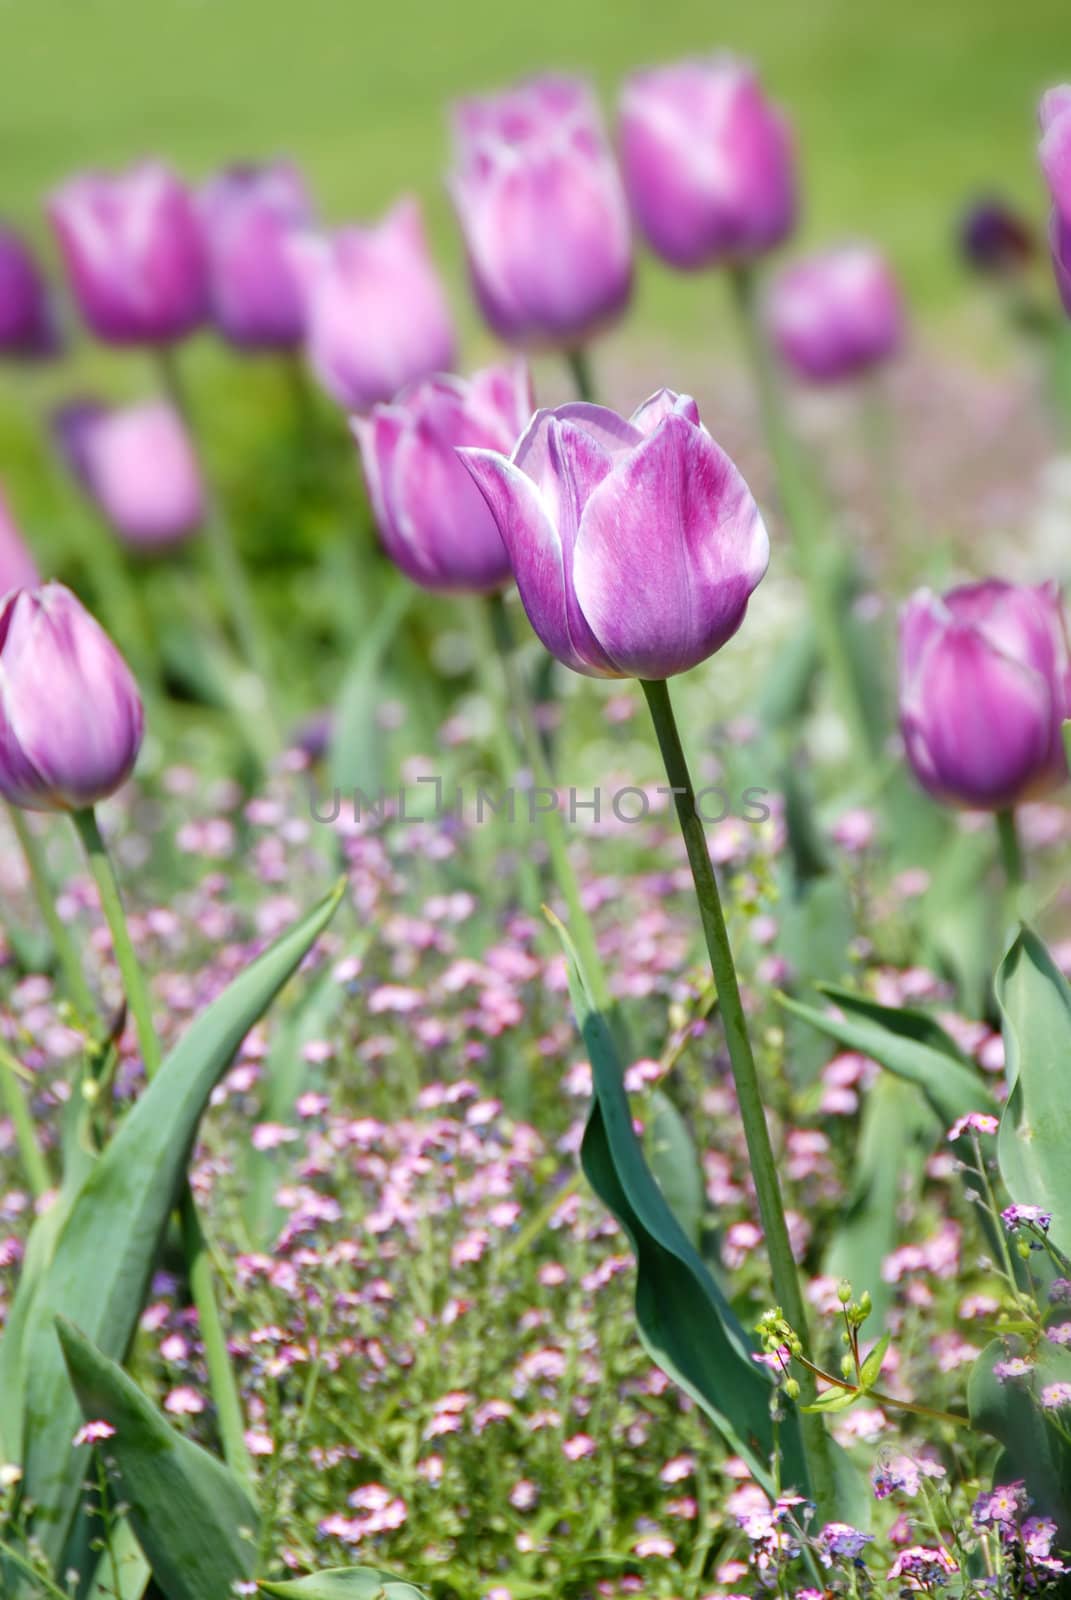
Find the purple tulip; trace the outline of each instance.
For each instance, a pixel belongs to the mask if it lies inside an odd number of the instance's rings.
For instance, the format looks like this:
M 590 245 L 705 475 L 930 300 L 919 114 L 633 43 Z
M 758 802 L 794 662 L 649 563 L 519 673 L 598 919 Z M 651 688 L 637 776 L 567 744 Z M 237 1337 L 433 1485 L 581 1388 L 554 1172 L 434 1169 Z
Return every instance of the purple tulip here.
M 46 282 L 31 252 L 23 240 L 13 229 L 0 224 L 0 355 L 23 359 L 43 358 L 55 354 L 59 346 L 58 329 Z
M 55 419 L 55 429 L 61 449 L 71 469 L 107 521 L 128 545 L 148 551 L 173 545 L 197 531 L 205 517 L 204 488 L 198 463 L 188 432 L 175 409 L 163 401 L 154 401 L 113 409 L 90 402 L 77 402 L 62 409 Z
M 1071 223 L 1060 214 L 1054 210 L 1050 226 L 1050 244 L 1055 275 L 1062 302 L 1068 315 L 1071 316 Z
M 1051 194 L 1054 206 L 1067 223 L 1071 225 L 1071 85 L 1063 85 L 1045 92 L 1040 103 L 1039 118 L 1042 134 L 1039 150 L 1039 157 Z
M 1013 274 L 1028 265 L 1037 252 L 1034 231 L 1029 221 L 999 198 L 987 198 L 976 201 L 963 217 L 960 229 L 960 246 L 967 264 L 981 274 L 1000 276 Z
M 394 562 L 415 582 L 435 591 L 491 592 L 511 580 L 511 562 L 490 509 L 456 454 L 455 446 L 469 446 L 510 454 L 531 417 L 534 403 L 525 366 L 488 368 L 466 380 L 451 376 L 429 377 L 404 390 L 392 405 L 375 407 L 368 419 L 355 419 L 352 426 L 359 445 L 369 491 L 384 547 Z
M 36 587 L 40 581 L 36 565 L 25 543 L 12 513 L 5 494 L 0 488 L 0 596 L 15 589 Z
M 208 291 L 205 248 L 191 195 L 170 169 L 160 163 L 146 162 L 117 175 L 90 174 L 68 181 L 51 199 L 49 210 L 76 301 L 90 330 L 104 342 L 123 345 L 171 343 L 189 333 L 203 321 L 207 311 Z
M 0 602 L 0 794 L 11 804 L 31 810 L 74 811 L 89 807 L 121 787 L 133 769 L 143 735 L 143 708 L 134 679 L 114 644 L 72 593 L 61 584 L 50 583 L 41 588 L 16 590 Z
M 308 235 L 294 239 L 290 253 L 299 273 L 307 321 L 307 351 L 313 367 L 327 391 L 349 411 L 363 412 L 394 397 L 405 384 L 452 366 L 456 342 L 443 284 L 429 256 L 419 205 L 411 198 L 402 198 L 377 226 L 343 228 L 330 237 Z
M 620 144 L 626 186 L 638 224 L 653 249 L 672 266 L 690 270 L 720 262 L 744 263 L 781 242 L 795 226 L 797 203 L 794 143 L 785 117 L 766 98 L 752 67 L 731 57 L 716 56 L 638 72 L 626 81 L 620 103 Z
M 907 756 L 920 783 L 939 800 L 976 809 L 1001 810 L 1044 791 L 1067 777 L 1060 725 L 1071 709 L 1071 662 L 1060 595 L 1055 583 L 1035 588 L 991 580 L 955 589 L 941 598 L 924 589 L 913 596 L 902 613 L 900 640 L 900 715 Z
M 853 377 L 894 356 L 902 342 L 904 321 L 899 288 L 887 263 L 877 250 L 866 246 L 850 246 L 815 255 L 784 270 L 773 283 L 769 300 L 769 319 L 774 342 L 785 363 L 804 379 L 822 383 Z
M 293 165 L 279 163 L 268 166 L 238 166 L 218 174 L 200 191 L 199 206 L 207 251 L 212 319 L 221 333 L 233 344 L 247 350 L 289 349 L 301 345 L 305 330 L 304 307 L 298 275 L 288 247 L 293 232 L 310 226 L 313 211 L 303 178 Z
M 594 98 L 586 82 L 548 75 L 496 96 L 459 102 L 453 113 L 456 169 L 449 184 L 464 237 L 475 295 L 488 324 L 501 338 L 514 343 L 578 347 L 623 311 L 631 293 L 632 259 L 627 204 Z
M 663 389 L 626 420 L 608 409 L 579 403 L 537 412 L 510 458 L 480 448 L 459 451 L 486 498 L 512 561 L 520 596 L 537 635 L 558 659 L 584 675 L 661 679 L 688 670 L 720 649 L 735 633 L 769 561 L 769 540 L 757 507 L 741 474 L 700 423 L 695 401 Z

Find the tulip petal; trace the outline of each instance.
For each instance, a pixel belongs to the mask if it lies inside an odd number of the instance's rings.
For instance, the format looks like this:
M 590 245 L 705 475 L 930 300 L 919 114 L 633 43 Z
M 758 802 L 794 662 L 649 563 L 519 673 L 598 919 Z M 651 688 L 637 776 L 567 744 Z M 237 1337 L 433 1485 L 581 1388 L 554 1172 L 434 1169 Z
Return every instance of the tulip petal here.
M 519 593 L 535 633 L 553 655 L 576 671 L 591 676 L 613 671 L 587 659 L 574 641 L 570 623 L 562 542 L 538 488 L 524 472 L 497 452 L 477 449 L 458 449 L 457 454 L 465 464 L 487 501 L 511 560 Z
M 645 436 L 652 434 L 663 419 L 670 414 L 682 414 L 691 424 L 701 426 L 700 416 L 697 404 L 691 396 L 678 394 L 667 388 L 662 388 L 650 397 L 637 408 L 630 419 L 631 425 Z
M 1051 91 L 1043 102 L 1042 112 L 1044 131 L 1039 146 L 1039 159 L 1055 205 L 1066 222 L 1071 223 L 1071 92 L 1066 89 L 1062 91 Z M 1050 108 L 1046 118 L 1045 106 Z
M 904 703 L 901 726 L 908 756 L 921 782 L 939 798 L 983 809 L 1000 809 L 1023 798 L 1033 780 L 1046 770 L 1051 746 L 1051 694 L 1043 675 L 995 650 L 977 628 L 955 622 L 925 652 L 913 676 L 914 705 Z
M 769 559 L 769 539 L 755 503 L 739 471 L 707 433 L 678 414 L 672 414 L 627 456 L 617 461 L 613 472 L 592 494 L 583 513 L 573 563 L 573 582 L 578 604 L 607 657 L 626 675 L 661 679 L 695 666 L 726 643 L 742 622 L 750 595 L 763 576 Z

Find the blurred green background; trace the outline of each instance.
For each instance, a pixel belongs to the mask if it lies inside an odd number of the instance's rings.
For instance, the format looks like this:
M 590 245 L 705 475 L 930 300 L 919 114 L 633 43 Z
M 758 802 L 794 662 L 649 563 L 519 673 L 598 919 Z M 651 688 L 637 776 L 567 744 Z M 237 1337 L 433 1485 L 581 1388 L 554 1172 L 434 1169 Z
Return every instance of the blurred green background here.
M 460 256 L 441 182 L 448 153 L 444 111 L 449 98 L 549 66 L 584 69 L 595 77 L 609 107 L 620 76 L 633 65 L 725 47 L 752 55 L 798 127 L 804 175 L 807 239 L 865 234 L 885 242 L 922 314 L 945 317 L 963 288 L 951 245 L 953 223 L 965 197 L 993 187 L 1015 197 L 1039 219 L 1045 206 L 1035 161 L 1035 105 L 1040 89 L 1071 74 L 1071 8 L 1066 0 L 612 0 L 552 0 L 504 6 L 499 0 L 191 0 L 0 0 L 3 76 L 0 121 L 5 211 L 16 221 L 32 222 L 42 194 L 73 166 L 118 164 L 140 153 L 163 153 L 195 177 L 224 160 L 290 152 L 306 166 L 329 220 L 372 217 L 403 188 L 424 196 L 437 252 L 458 276 Z M 642 311 L 649 326 L 677 336 L 692 328 L 712 294 L 709 280 L 681 281 L 650 267 L 641 277 Z

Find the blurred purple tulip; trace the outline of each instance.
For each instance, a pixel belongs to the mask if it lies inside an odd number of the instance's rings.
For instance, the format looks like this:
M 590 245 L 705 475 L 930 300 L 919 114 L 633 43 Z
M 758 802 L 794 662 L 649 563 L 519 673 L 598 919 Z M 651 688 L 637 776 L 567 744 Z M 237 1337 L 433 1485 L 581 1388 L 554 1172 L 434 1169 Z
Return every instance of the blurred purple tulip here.
M 768 312 L 773 340 L 783 360 L 802 378 L 818 383 L 854 377 L 895 355 L 903 342 L 904 320 L 899 287 L 886 261 L 876 249 L 859 244 L 817 254 L 790 266 L 777 277 L 770 290 Z
M 205 319 L 208 302 L 207 266 L 203 240 L 191 194 L 169 168 L 157 162 L 145 162 L 116 175 L 89 174 L 70 180 L 53 195 L 48 210 L 61 248 L 74 297 L 89 328 L 103 342 L 117 344 L 166 344 L 187 335 Z
M 1029 221 L 999 198 L 986 198 L 977 201 L 969 207 L 962 220 L 959 235 L 961 251 L 968 265 L 981 274 L 1002 275 L 1012 274 L 1029 264 L 1037 251 L 1034 231 Z
M 327 391 L 349 411 L 362 412 L 392 399 L 405 384 L 453 365 L 455 337 L 443 283 L 429 255 L 419 205 L 413 198 L 402 198 L 377 226 L 344 228 L 329 236 L 306 235 L 295 238 L 289 248 L 301 282 L 307 325 L 307 350 L 312 366 Z
M 511 580 L 511 562 L 490 509 L 457 455 L 455 446 L 475 446 L 509 455 L 532 416 L 533 400 L 526 367 L 519 363 L 512 367 L 492 367 L 465 379 L 442 375 L 418 381 L 403 391 L 391 405 L 377 406 L 368 417 L 352 423 L 383 544 L 391 559 L 415 582 L 435 591 L 491 592 Z
M 152 401 L 114 409 L 90 402 L 76 402 L 63 408 L 53 420 L 58 441 L 70 468 L 115 532 L 131 547 L 148 550 L 172 546 L 198 531 L 206 511 L 203 481 L 192 442 L 179 414 L 165 401 Z
M 919 782 L 940 801 L 977 809 L 1002 810 L 1060 783 L 1067 775 L 1060 723 L 1071 711 L 1071 661 L 1060 594 L 1054 583 L 1035 588 L 989 580 L 953 590 L 941 598 L 924 589 L 912 597 L 902 613 L 900 637 L 900 718 L 907 756 Z
M 1051 89 L 1044 94 L 1040 103 L 1039 116 L 1042 136 L 1039 148 L 1039 158 L 1051 193 L 1053 204 L 1066 222 L 1071 225 L 1071 83 Z
M 508 342 L 577 348 L 624 310 L 632 288 L 632 255 L 627 205 L 593 94 L 585 81 L 546 75 L 498 95 L 461 101 L 454 109 L 455 170 L 449 184 L 464 237 L 475 295 L 490 328 Z
M 0 488 L 0 596 L 14 589 L 35 587 L 41 582 L 37 568 L 20 532 L 4 492 Z
M 301 344 L 305 330 L 304 307 L 298 275 L 288 247 L 292 234 L 312 223 L 312 207 L 302 175 L 294 166 L 283 162 L 262 166 L 237 166 L 221 172 L 205 185 L 198 198 L 207 252 L 211 314 L 217 328 L 233 344 L 247 350 L 291 349 Z
M 28 359 L 40 359 L 56 354 L 60 344 L 58 328 L 46 281 L 31 251 L 19 234 L 6 225 L 0 224 L 0 356 Z
M 673 267 L 693 269 L 723 262 L 743 263 L 774 247 L 790 233 L 796 221 L 797 195 L 794 143 L 785 116 L 767 100 L 752 67 L 730 56 L 716 56 L 638 72 L 627 79 L 620 100 L 620 146 L 626 186 L 637 222 L 652 248 Z
M 1071 316 L 1071 223 L 1060 214 L 1054 210 L 1050 226 L 1050 244 L 1055 275 L 1062 302 L 1068 315 Z
M 769 561 L 769 540 L 757 507 L 739 471 L 702 426 L 694 400 L 663 390 L 645 403 L 628 421 L 608 409 L 579 403 L 537 412 L 510 458 L 480 448 L 459 451 L 486 498 L 511 558 L 520 596 L 537 635 L 558 659 L 584 675 L 662 679 L 687 670 L 719 650 L 735 633 Z
M 52 582 L 40 588 L 15 590 L 0 603 L 0 795 L 10 803 L 30 810 L 71 811 L 87 808 L 119 789 L 133 769 L 143 736 L 143 708 L 136 684 L 121 655 L 100 626 L 66 587 Z

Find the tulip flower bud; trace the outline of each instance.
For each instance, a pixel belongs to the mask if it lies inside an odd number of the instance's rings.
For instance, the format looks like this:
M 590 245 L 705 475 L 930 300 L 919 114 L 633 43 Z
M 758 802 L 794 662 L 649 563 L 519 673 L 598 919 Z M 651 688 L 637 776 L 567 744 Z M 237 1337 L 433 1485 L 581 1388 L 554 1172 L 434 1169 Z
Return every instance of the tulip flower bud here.
M 791 133 L 783 114 L 767 100 L 751 66 L 730 57 L 719 56 L 638 72 L 626 81 L 620 101 L 620 147 L 626 186 L 637 222 L 653 250 L 674 267 L 692 269 L 723 262 L 746 262 L 779 244 L 794 227 L 797 207 L 795 159 Z
M 1029 221 L 997 197 L 981 199 L 970 206 L 961 222 L 959 236 L 962 254 L 967 264 L 979 274 L 999 277 L 1010 276 L 1029 265 L 1036 252 L 1034 231 Z
M 20 359 L 43 358 L 56 353 L 59 345 L 58 329 L 45 280 L 27 245 L 13 229 L 0 224 L 0 355 Z
M 899 290 L 891 271 L 879 252 L 867 246 L 851 246 L 816 255 L 787 268 L 774 282 L 769 296 L 769 319 L 774 342 L 784 362 L 805 380 L 827 383 L 860 375 L 895 354 L 902 343 L 903 316 Z
M 501 338 L 514 343 L 577 347 L 620 314 L 630 297 L 632 276 L 630 229 L 625 198 L 594 98 L 586 82 L 548 75 L 496 96 L 460 102 L 453 113 L 456 165 L 450 187 L 464 237 L 475 295 L 488 324 Z
M 70 180 L 54 194 L 48 207 L 74 295 L 86 324 L 103 342 L 122 345 L 170 343 L 184 336 L 201 323 L 207 311 L 207 276 L 204 246 L 191 195 L 169 167 L 150 161 L 116 175 L 92 174 Z
M 61 584 L 50 583 L 41 588 L 16 590 L 0 602 L 0 795 L 11 804 L 33 810 L 81 810 L 118 790 L 133 769 L 143 735 L 143 708 L 133 677 L 115 646 L 73 594 Z
M 584 675 L 662 679 L 687 670 L 719 650 L 737 630 L 769 560 L 769 540 L 756 504 L 737 469 L 701 424 L 694 400 L 663 390 L 642 405 L 629 421 L 605 408 L 576 403 L 536 414 L 510 458 L 482 449 L 459 451 L 486 498 L 512 562 L 520 595 L 536 634 L 559 660 Z
M 76 402 L 62 409 L 53 420 L 58 440 L 70 468 L 115 532 L 131 547 L 148 550 L 174 545 L 197 531 L 205 516 L 204 488 L 196 456 L 188 433 L 176 409 L 161 400 L 112 409 L 90 402 Z
M 391 559 L 414 581 L 431 590 L 485 592 L 501 587 L 511 578 L 511 562 L 490 509 L 455 452 L 455 446 L 475 446 L 509 455 L 530 419 L 534 405 L 525 366 L 490 368 L 467 380 L 444 376 L 426 379 L 405 389 L 390 406 L 377 406 L 366 420 L 356 419 L 353 425 L 382 542 Z
M 983 810 L 1003 810 L 1059 784 L 1067 775 L 1060 725 L 1071 709 L 1071 662 L 1060 595 L 1054 583 L 1035 588 L 989 580 L 953 590 L 941 598 L 924 589 L 912 597 L 902 613 L 900 639 L 900 720 L 907 756 L 920 784 L 942 802 Z
M 429 256 L 418 202 L 405 197 L 375 227 L 347 227 L 329 237 L 306 235 L 293 240 L 290 253 L 299 275 L 307 324 L 307 352 L 314 370 L 327 391 L 348 410 L 360 412 L 392 399 L 405 384 L 452 366 L 455 338 L 443 284 Z
M 0 597 L 15 589 L 36 587 L 40 581 L 36 566 L 18 528 L 4 493 L 0 489 Z
M 199 196 L 199 209 L 207 252 L 211 314 L 216 327 L 232 344 L 247 350 L 289 349 L 300 345 L 305 331 L 304 307 L 298 275 L 288 245 L 295 231 L 310 226 L 313 212 L 301 173 L 289 164 L 279 163 L 267 167 L 239 166 L 220 173 L 203 188 Z
M 1039 108 L 1039 119 L 1042 135 L 1039 147 L 1039 159 L 1051 193 L 1053 204 L 1067 223 L 1071 224 L 1071 83 L 1051 89 L 1043 95 Z

